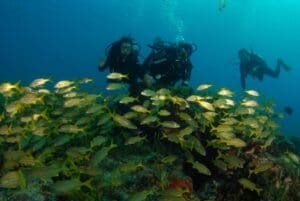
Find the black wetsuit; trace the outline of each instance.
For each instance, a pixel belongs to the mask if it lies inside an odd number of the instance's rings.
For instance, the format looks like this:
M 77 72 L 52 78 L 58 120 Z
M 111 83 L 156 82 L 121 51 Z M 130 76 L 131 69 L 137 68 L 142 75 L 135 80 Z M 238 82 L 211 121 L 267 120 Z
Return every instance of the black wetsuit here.
M 189 57 L 185 58 L 181 58 L 178 53 L 178 49 L 176 45 L 168 45 L 157 48 L 153 48 L 150 54 L 145 60 L 143 64 L 143 68 L 152 76 L 156 79 L 156 86 L 161 87 L 170 86 L 174 85 L 177 81 L 182 80 L 189 80 L 190 78 L 192 68 L 192 64 Z
M 250 57 L 248 61 L 245 61 L 241 60 L 240 63 L 240 71 L 241 85 L 244 90 L 246 86 L 246 78 L 248 74 L 254 76 L 252 77 L 256 77 L 261 81 L 263 81 L 264 75 L 268 75 L 268 76 L 276 78 L 279 76 L 280 72 L 280 62 L 277 62 L 277 65 L 275 70 L 270 69 L 267 64 L 261 57 L 253 53 L 250 53 L 249 56 Z
M 127 42 L 127 44 L 130 39 L 126 38 L 122 38 L 122 39 L 112 44 L 110 48 L 105 62 L 104 65 L 100 66 L 98 69 L 102 71 L 108 67 L 110 72 L 116 72 L 128 75 L 128 79 L 124 79 L 123 82 L 127 82 L 130 86 L 129 90 L 130 92 L 134 91 L 137 84 L 137 80 L 142 77 L 143 73 L 141 66 L 138 60 L 138 51 L 134 51 L 132 52 L 127 56 L 126 57 L 121 54 L 121 47 L 122 43 Z M 111 82 L 110 80 L 107 81 Z M 117 81 L 112 81 L 115 82 Z
M 123 58 L 118 49 L 115 48 L 117 47 L 112 47 L 107 58 L 105 64 L 100 68 L 103 70 L 108 67 L 110 72 L 116 72 L 124 74 L 128 74 L 129 79 L 125 80 L 126 81 L 129 83 L 134 83 L 138 77 L 137 72 L 139 72 L 140 66 L 139 62 L 138 61 L 137 54 L 131 54 L 129 55 L 125 58 Z

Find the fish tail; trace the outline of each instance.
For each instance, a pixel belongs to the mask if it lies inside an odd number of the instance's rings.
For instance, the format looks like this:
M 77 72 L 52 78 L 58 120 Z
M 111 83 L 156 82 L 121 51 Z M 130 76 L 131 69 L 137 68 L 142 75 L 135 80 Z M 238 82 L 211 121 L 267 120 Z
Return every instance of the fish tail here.
M 49 81 L 49 82 L 53 82 L 53 75 L 51 75 L 47 78 Z
M 44 105 L 45 104 L 44 99 L 44 98 L 46 95 L 47 94 L 42 94 L 38 99 L 39 102 L 42 102 L 40 103 Z
M 118 146 L 112 142 L 111 143 L 109 147 L 111 149 L 115 148 L 116 147 Z
M 249 179 L 254 172 L 254 170 L 249 170 L 249 174 L 248 177 Z
M 260 195 L 260 192 L 264 189 L 258 188 L 255 189 L 258 195 Z
M 216 159 L 218 160 L 218 159 L 222 158 L 222 154 L 221 151 L 217 150 L 217 152 L 218 154 Z
M 18 170 L 18 174 L 20 185 L 21 190 L 24 190 L 26 187 L 26 182 L 25 177 L 22 171 L 20 170 Z
M 21 80 L 19 80 L 15 85 L 14 83 L 14 88 L 20 93 L 22 93 L 21 86 L 20 87 Z
M 10 125 L 8 127 L 8 133 L 11 134 L 12 132 L 12 123 L 10 123 Z
M 84 186 L 90 189 L 91 190 L 93 190 L 92 183 L 93 178 L 91 178 L 89 179 L 83 183 L 83 187 Z
M 49 119 L 46 113 L 47 113 L 47 108 L 41 113 L 41 117 L 48 121 Z

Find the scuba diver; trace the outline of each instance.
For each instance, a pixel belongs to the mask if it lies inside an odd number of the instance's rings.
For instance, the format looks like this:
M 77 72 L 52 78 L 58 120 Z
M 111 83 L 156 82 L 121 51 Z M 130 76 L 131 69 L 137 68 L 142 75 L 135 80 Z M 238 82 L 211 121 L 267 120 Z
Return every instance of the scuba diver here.
M 144 60 L 143 67 L 146 72 L 144 79 L 145 82 L 148 87 L 153 85 L 153 84 L 159 87 L 173 86 L 180 80 L 182 80 L 182 83 L 187 85 L 191 75 L 191 71 L 193 66 L 190 60 L 190 55 L 194 52 L 196 48 L 192 45 L 188 43 L 184 42 L 175 43 L 175 44 L 162 41 L 160 38 L 156 38 L 152 44 L 148 45 L 152 50 L 149 56 Z
M 279 76 L 281 66 L 285 71 L 290 71 L 291 69 L 282 59 L 278 58 L 277 63 L 276 69 L 272 70 L 262 58 L 253 52 L 249 51 L 244 48 L 238 51 L 240 62 L 240 73 L 241 85 L 244 90 L 246 87 L 246 78 L 248 74 L 252 75 L 252 77 L 256 77 L 257 78 L 261 81 L 263 81 L 264 75 L 267 75 L 271 77 L 276 78 Z
M 129 91 L 133 92 L 136 86 L 138 77 L 142 76 L 141 67 L 138 60 L 139 46 L 134 41 L 131 37 L 122 37 L 122 38 L 115 42 L 114 42 L 106 48 L 106 55 L 107 57 L 105 61 L 100 63 L 98 67 L 99 72 L 100 71 L 104 71 L 108 67 L 110 72 L 116 72 L 128 75 L 128 79 L 124 80 L 124 81 L 130 85 L 129 90 Z
M 293 113 L 293 108 L 289 106 L 288 106 L 284 107 L 285 114 L 286 112 L 288 115 L 292 115 Z

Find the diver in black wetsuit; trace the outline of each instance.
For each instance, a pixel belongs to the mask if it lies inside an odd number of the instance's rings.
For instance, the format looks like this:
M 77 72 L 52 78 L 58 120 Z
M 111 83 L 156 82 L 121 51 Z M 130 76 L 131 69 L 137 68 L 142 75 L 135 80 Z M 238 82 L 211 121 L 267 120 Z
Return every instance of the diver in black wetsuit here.
M 107 57 L 104 63 L 99 64 L 98 69 L 99 71 L 103 71 L 108 67 L 110 72 L 116 72 L 128 75 L 128 79 L 124 80 L 126 82 L 131 85 L 130 86 L 129 91 L 134 92 L 137 82 L 138 77 L 141 77 L 143 73 L 140 65 L 138 59 L 139 48 L 138 46 L 131 37 L 123 37 L 109 46 L 108 47 L 109 49 L 107 53 Z
M 191 71 L 193 66 L 190 60 L 190 56 L 194 50 L 193 45 L 183 42 L 178 43 L 174 44 L 165 42 L 158 38 L 157 38 L 152 45 L 148 45 L 152 50 L 151 54 L 144 60 L 143 67 L 147 73 L 144 77 L 147 86 L 154 84 L 157 87 L 165 87 L 172 86 L 181 79 L 183 83 L 187 84 L 190 79 Z
M 284 70 L 289 71 L 291 68 L 283 62 L 283 60 L 279 58 L 277 61 L 277 65 L 275 70 L 272 70 L 262 58 L 253 52 L 251 50 L 251 52 L 243 48 L 243 49 L 239 50 L 240 66 L 240 73 L 241 85 L 244 90 L 246 87 L 246 78 L 248 74 L 259 79 L 261 81 L 263 81 L 264 75 L 267 75 L 271 77 L 276 78 L 280 75 L 280 69 L 282 66 Z

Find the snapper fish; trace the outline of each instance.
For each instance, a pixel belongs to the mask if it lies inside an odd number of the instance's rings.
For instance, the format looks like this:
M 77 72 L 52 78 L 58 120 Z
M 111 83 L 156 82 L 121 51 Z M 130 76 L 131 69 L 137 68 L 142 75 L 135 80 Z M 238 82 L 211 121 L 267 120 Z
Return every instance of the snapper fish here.
M 79 98 L 72 98 L 70 99 L 69 99 L 64 102 L 64 107 L 67 108 L 73 107 L 75 106 L 79 106 L 83 103 L 83 99 Z
M 160 116 L 168 116 L 172 114 L 167 110 L 163 109 L 159 111 L 158 114 Z
M 120 170 L 121 172 L 130 173 L 128 172 L 133 172 L 139 169 L 143 169 L 144 167 L 144 166 L 141 162 L 139 163 L 129 163 L 121 165 Z
M 65 88 L 70 86 L 74 84 L 74 81 L 64 80 L 57 82 L 54 87 L 58 89 Z
M 154 190 L 149 189 L 151 190 L 146 190 L 139 192 L 136 193 L 131 196 L 130 195 L 129 201 L 142 201 L 147 200 L 147 198 L 148 196 L 153 194 L 154 192 Z
M 29 170 L 29 175 L 35 177 L 41 178 L 45 180 L 49 179 L 53 177 L 57 177 L 62 170 L 63 169 L 56 164 L 51 164 L 53 165 L 42 167 L 34 167 Z
M 22 109 L 22 105 L 21 103 L 17 101 L 14 101 L 9 104 L 5 106 L 5 108 L 6 112 L 10 114 L 10 116 L 14 116 L 16 114 Z
M 162 88 L 156 91 L 156 93 L 160 95 L 170 95 L 171 91 L 169 89 L 165 88 Z
M 215 109 L 211 103 L 204 101 L 197 101 L 198 104 L 202 107 L 210 111 L 215 111 Z
M 203 100 L 204 98 L 200 96 L 194 95 L 192 95 L 188 97 L 187 98 L 186 100 L 191 102 L 195 102 Z
M 271 168 L 271 166 L 272 168 L 274 164 L 270 161 L 267 160 L 265 161 L 258 162 L 258 164 L 256 164 L 254 169 L 250 169 L 249 172 L 249 176 L 251 176 L 253 174 L 257 174 L 265 171 Z
M 65 94 L 62 96 L 65 98 L 74 98 L 78 95 L 77 92 L 70 92 Z
M 108 90 L 117 90 L 124 89 L 128 86 L 124 83 L 119 83 L 115 82 L 117 83 L 109 83 L 106 88 Z
M 119 102 L 119 103 L 124 104 L 133 103 L 131 102 L 137 101 L 137 98 L 136 98 L 129 96 L 125 96 L 127 97 L 123 97 Z
M 203 164 L 197 161 L 187 161 L 191 163 L 193 168 L 197 170 L 199 173 L 204 174 L 209 176 L 210 174 L 211 176 L 211 171 Z
M 39 78 L 34 80 L 33 80 L 29 86 L 33 88 L 41 87 L 43 86 L 48 82 L 50 82 L 50 78 Z
M 114 80 L 121 80 L 125 78 L 126 79 L 128 79 L 128 75 L 127 75 L 120 73 L 114 72 L 107 75 L 108 80 L 109 79 Z
M 178 136 L 183 138 L 188 135 L 192 134 L 194 132 L 194 128 L 191 126 L 187 126 L 187 127 L 179 131 Z
M 291 152 L 287 151 L 284 153 L 296 164 L 300 165 L 300 160 L 299 156 L 298 156 L 295 154 Z
M 251 191 L 256 191 L 258 195 L 259 194 L 261 194 L 259 193 L 263 190 L 262 189 L 257 187 L 253 182 L 245 178 L 242 178 L 237 181 L 245 188 L 250 190 Z
M 242 103 L 240 104 L 247 107 L 257 107 L 258 105 L 257 101 L 253 100 L 250 100 L 244 99 Z
M 213 112 L 206 112 L 204 113 L 203 114 L 204 118 L 210 122 L 213 122 L 215 118 L 217 115 L 217 113 Z
M 159 120 L 160 119 L 156 116 L 148 116 L 146 117 L 142 120 L 140 124 L 142 125 L 146 125 L 150 124 Z
M 2 122 L 2 121 L 5 117 L 4 113 L 3 112 L 0 116 L 0 122 Z
M 100 146 L 106 142 L 106 138 L 102 136 L 96 136 L 98 137 L 94 137 L 90 143 L 90 147 L 92 148 L 98 146 Z
M 222 88 L 222 89 L 218 91 L 218 95 L 223 96 L 232 97 L 233 96 L 233 92 L 228 89 L 224 88 Z
M 208 89 L 209 88 L 213 86 L 210 84 L 201 84 L 203 85 L 199 85 L 197 88 L 197 90 L 201 91 L 202 90 Z
M 129 119 L 134 119 L 138 117 L 140 115 L 138 113 L 133 111 L 130 111 L 126 113 L 123 115 L 124 118 Z
M 77 133 L 82 132 L 86 129 L 82 128 L 80 128 L 75 125 L 69 124 L 65 125 L 62 125 L 59 129 L 58 131 L 64 133 L 76 134 Z
M 117 114 L 113 116 L 113 120 L 119 124 L 120 126 L 130 129 L 135 129 L 133 130 L 137 129 L 137 126 L 132 123 L 131 121 L 120 115 Z
M 229 99 L 225 99 L 225 103 L 230 106 L 234 106 L 235 104 L 235 102 L 233 100 Z
M 68 86 L 70 87 L 58 88 L 55 92 L 59 94 L 64 94 L 69 93 L 77 89 L 77 87 L 75 86 Z
M 2 125 L 0 128 L 0 135 L 10 135 L 12 132 L 12 125 L 11 124 L 9 125 Z
M 146 138 L 146 136 L 134 136 L 136 137 L 132 137 L 128 139 L 125 143 L 125 145 L 130 145 L 138 143 L 144 141 Z
M 73 190 L 77 190 L 84 186 L 92 190 L 93 189 L 91 185 L 92 178 L 84 182 L 81 182 L 78 178 L 74 179 L 58 181 L 53 184 L 53 188 L 56 193 L 61 194 L 67 193 L 73 191 Z
M 16 188 L 22 185 L 24 186 L 25 180 L 23 173 L 20 171 L 11 171 L 2 176 L 2 178 L 0 180 L 0 187 L 5 188 Z
M 220 141 L 221 143 L 225 143 L 226 145 L 231 146 L 238 148 L 245 147 L 247 145 L 246 142 L 238 138 L 233 138 L 229 139 L 221 139 Z
M 161 159 L 161 162 L 167 164 L 171 164 L 178 159 L 176 155 L 171 155 L 167 156 Z
M 177 123 L 173 121 L 163 121 L 165 122 L 161 122 L 160 125 L 165 128 L 180 128 L 180 125 Z
M 132 110 L 139 113 L 149 113 L 150 111 L 148 109 L 141 105 L 135 105 L 131 107 Z
M 117 147 L 117 145 L 112 143 L 108 146 L 104 147 L 100 150 L 95 153 L 91 160 L 91 165 L 92 167 L 96 167 L 109 153 L 110 151 L 116 147 Z
M 36 127 L 32 130 L 32 134 L 38 136 L 45 136 L 46 134 L 45 129 L 46 131 L 46 128 L 41 126 L 42 127 Z
M 156 95 L 156 92 L 155 91 L 148 89 L 146 89 L 142 91 L 141 94 L 142 95 L 147 97 L 151 97 Z
M 67 148 L 66 155 L 68 156 L 75 159 L 76 158 L 77 160 L 84 159 L 89 159 L 88 157 L 88 153 L 90 150 L 89 148 L 85 147 L 72 147 L 68 149 Z
M 26 94 L 20 99 L 20 103 L 22 103 L 26 105 L 37 104 L 39 102 L 43 104 L 44 102 L 43 100 L 44 96 L 42 95 L 43 96 L 39 96 L 35 93 L 31 93 L 31 92 Z
M 38 89 L 37 92 L 41 94 L 50 94 L 51 92 L 47 89 Z
M 79 79 L 79 84 L 87 84 L 94 81 L 93 79 L 89 78 L 84 78 L 80 80 Z
M 7 82 L 0 84 L 0 93 L 7 93 L 13 90 L 13 89 L 17 89 L 15 90 L 20 91 L 20 85 L 19 87 L 20 82 L 18 82 L 14 84 Z
M 245 90 L 245 93 L 249 94 L 247 95 L 255 96 L 259 96 L 259 93 L 257 91 L 253 90 Z
M 96 114 L 103 113 L 103 109 L 106 107 L 100 104 L 95 104 L 93 105 L 86 110 L 86 114 Z

